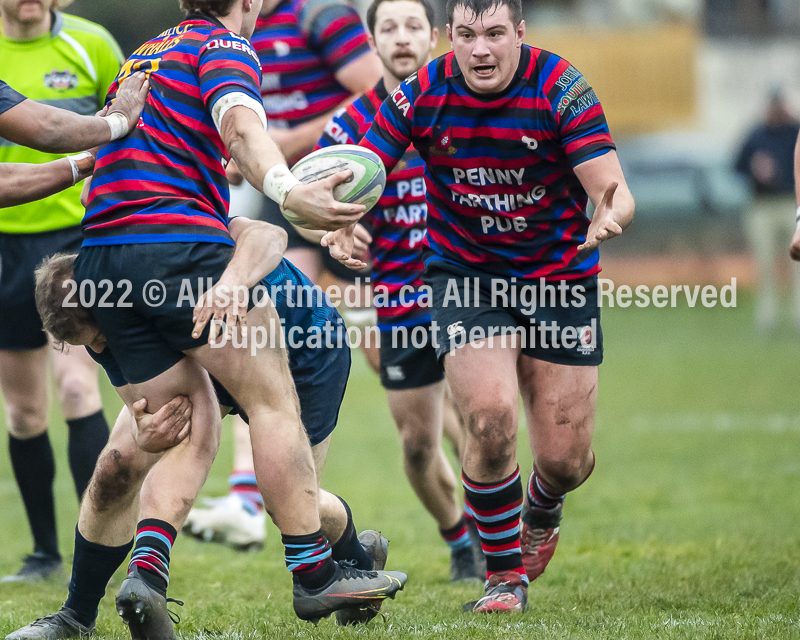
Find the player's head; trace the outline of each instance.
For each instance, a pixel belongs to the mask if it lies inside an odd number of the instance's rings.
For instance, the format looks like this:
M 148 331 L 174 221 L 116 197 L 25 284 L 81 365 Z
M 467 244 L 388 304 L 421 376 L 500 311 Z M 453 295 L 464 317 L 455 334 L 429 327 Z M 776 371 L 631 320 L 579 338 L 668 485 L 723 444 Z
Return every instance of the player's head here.
M 429 0 L 373 0 L 367 11 L 366 17 L 371 41 L 386 70 L 400 82 L 419 69 L 430 60 L 430 54 L 438 40 L 438 30 L 433 26 L 434 10 Z
M 26 25 L 34 25 L 47 19 L 51 9 L 59 9 L 58 0 L 0 0 L 0 8 L 3 18 L 7 20 Z
M 248 39 L 252 36 L 259 13 L 262 8 L 262 0 L 180 0 L 180 7 L 186 14 L 197 12 L 222 17 L 228 16 L 239 4 L 242 10 L 243 22 L 242 27 L 239 34 Z
M 447 5 L 448 24 L 447 33 L 460 68 L 469 87 L 479 93 L 495 93 L 504 89 L 513 79 L 517 69 L 525 33 L 525 24 L 522 18 L 521 0 L 448 0 Z
M 74 287 L 67 283 L 74 278 L 74 270 L 75 254 L 58 253 L 44 260 L 35 272 L 35 296 L 36 306 L 44 327 L 52 337 L 56 346 L 62 347 L 66 344 L 77 346 L 85 345 L 100 353 L 105 347 L 105 338 L 100 331 L 89 309 L 81 305 L 80 296 Z

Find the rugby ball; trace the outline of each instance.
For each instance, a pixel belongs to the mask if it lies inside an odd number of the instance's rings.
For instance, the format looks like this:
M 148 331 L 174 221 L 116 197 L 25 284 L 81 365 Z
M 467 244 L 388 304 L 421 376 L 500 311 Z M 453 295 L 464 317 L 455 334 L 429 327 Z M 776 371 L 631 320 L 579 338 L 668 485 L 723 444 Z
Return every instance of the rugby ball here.
M 297 162 L 291 169 L 294 176 L 304 183 L 308 183 L 323 179 L 339 172 L 348 170 L 352 172 L 351 179 L 337 186 L 333 192 L 334 198 L 341 202 L 363 204 L 369 210 L 376 204 L 383 192 L 386 181 L 386 171 L 381 159 L 372 151 L 356 145 L 337 145 L 314 151 Z M 303 221 L 289 210 L 282 209 L 285 218 L 298 226 L 304 227 Z

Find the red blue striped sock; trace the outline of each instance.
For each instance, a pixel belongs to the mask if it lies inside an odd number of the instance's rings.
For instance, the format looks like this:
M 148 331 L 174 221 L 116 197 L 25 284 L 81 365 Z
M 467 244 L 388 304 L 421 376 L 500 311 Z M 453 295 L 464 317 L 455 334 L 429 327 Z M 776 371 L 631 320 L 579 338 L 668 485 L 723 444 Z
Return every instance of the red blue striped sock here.
M 165 521 L 154 519 L 146 519 L 139 522 L 135 539 L 135 545 L 128 568 L 128 574 L 136 570 L 145 582 L 165 596 L 169 582 L 169 563 L 171 550 L 177 535 L 176 529 Z
M 239 471 L 234 470 L 229 477 L 228 482 L 230 487 L 229 494 L 234 494 L 240 499 L 245 510 L 252 515 L 256 514 L 263 511 L 263 498 L 258 489 L 255 473 L 251 470 Z
M 541 476 L 535 466 L 530 476 L 528 486 L 528 499 L 531 507 L 537 507 L 544 510 L 551 510 L 564 503 L 566 494 L 560 494 L 545 480 Z
M 458 523 L 453 527 L 447 530 L 440 530 L 440 534 L 445 541 L 452 552 L 454 552 L 471 546 L 471 542 L 465 518 L 462 516 Z
M 467 502 L 474 515 L 487 564 L 487 578 L 493 574 L 513 571 L 520 574 L 524 582 L 528 581 L 522 562 L 520 542 L 520 519 L 523 490 L 518 466 L 512 475 L 498 482 L 488 483 L 479 483 L 472 480 L 462 471 L 462 478 Z
M 311 589 L 317 589 L 327 584 L 331 579 L 335 571 L 335 564 L 331 557 L 332 552 L 328 542 L 321 530 L 315 533 L 297 536 L 282 535 L 282 539 L 285 549 L 285 559 L 287 567 L 304 588 Z

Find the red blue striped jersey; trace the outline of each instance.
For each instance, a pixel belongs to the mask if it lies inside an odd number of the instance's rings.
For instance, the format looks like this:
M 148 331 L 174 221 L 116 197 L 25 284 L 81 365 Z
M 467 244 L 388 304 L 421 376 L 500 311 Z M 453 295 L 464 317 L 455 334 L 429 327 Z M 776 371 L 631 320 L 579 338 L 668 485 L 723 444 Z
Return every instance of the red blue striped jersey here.
M 426 299 L 423 293 L 421 276 L 424 269 L 422 250 L 427 227 L 427 206 L 425 198 L 424 164 L 418 152 L 411 145 L 387 177 L 384 192 L 375 207 L 360 220 L 371 229 L 373 240 L 370 249 L 372 264 L 372 282 L 379 327 L 388 331 L 393 326 L 416 326 L 431 321 Z M 357 144 L 370 128 L 381 105 L 388 95 L 382 78 L 376 86 L 334 116 L 318 144 L 318 148 L 339 144 Z
M 232 92 L 242 92 L 259 101 L 260 68 L 257 57 L 247 40 L 231 32 L 213 17 L 193 14 L 180 24 L 141 46 L 127 61 L 108 93 L 112 99 L 123 77 L 137 70 L 149 71 L 150 91 L 138 125 L 128 136 L 105 146 L 98 156 L 86 214 L 83 220 L 84 246 L 162 242 L 216 242 L 233 245 L 227 229 L 229 190 L 224 165 L 229 156 L 211 116 L 213 106 L 221 97 Z
M 382 105 L 371 128 L 360 144 L 378 153 L 390 171 L 401 158 L 410 142 L 418 149 L 426 167 L 428 213 L 425 264 L 461 273 L 480 272 L 506 277 L 560 279 L 580 278 L 599 272 L 598 251 L 578 252 L 577 247 L 584 241 L 589 224 L 586 212 L 588 198 L 572 167 L 615 149 L 599 99 L 581 74 L 565 60 L 551 53 L 523 45 L 518 70 L 509 87 L 497 94 L 477 94 L 468 87 L 452 52 L 439 58 L 405 80 Z
M 350 3 L 337 0 L 284 0 L 271 14 L 259 18 L 254 35 L 251 40 L 261 62 L 262 72 L 261 92 L 264 105 L 271 127 L 282 128 L 295 127 L 334 109 L 352 94 L 335 79 L 335 73 L 352 61 L 369 52 L 367 35 L 358 12 Z

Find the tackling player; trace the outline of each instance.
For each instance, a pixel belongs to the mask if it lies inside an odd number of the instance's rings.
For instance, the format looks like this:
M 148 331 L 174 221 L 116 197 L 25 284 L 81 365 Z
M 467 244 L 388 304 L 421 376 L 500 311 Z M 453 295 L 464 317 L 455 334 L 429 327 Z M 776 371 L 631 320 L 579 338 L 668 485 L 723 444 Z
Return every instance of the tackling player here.
M 528 580 L 538 578 L 555 550 L 565 494 L 583 484 L 595 465 L 591 444 L 602 342 L 597 301 L 598 244 L 621 233 L 633 218 L 634 203 L 624 179 L 600 103 L 582 74 L 559 56 L 524 44 L 525 30 L 520 0 L 448 0 L 448 37 L 454 50 L 408 78 L 386 99 L 361 144 L 377 152 L 391 172 L 412 142 L 425 163 L 428 209 L 425 282 L 431 289 L 437 353 L 444 361 L 446 377 L 468 428 L 462 475 L 467 501 L 475 515 L 487 561 L 486 596 L 468 606 L 475 612 L 512 611 L 526 608 Z M 523 490 L 516 458 L 519 393 L 523 400 L 535 465 L 527 486 L 527 505 L 523 508 Z M 591 222 L 586 215 L 587 197 L 597 206 Z
M 144 492 L 132 566 L 150 562 L 154 570 L 132 570 L 116 598 L 125 619 L 146 635 L 153 616 L 140 621 L 137 608 L 164 610 L 156 595 L 167 586 L 171 543 L 204 481 L 218 446 L 220 425 L 218 409 L 207 371 L 229 390 L 249 417 L 258 485 L 268 511 L 283 536 L 287 566 L 293 572 L 295 612 L 309 621 L 361 603 L 351 591 L 370 590 L 380 597 L 390 596 L 404 585 L 396 575 L 345 569 L 330 558 L 330 546 L 320 527 L 317 484 L 310 447 L 299 417 L 296 394 L 283 348 L 241 349 L 230 340 L 212 349 L 219 328 L 205 315 L 226 320 L 226 336 L 261 328 L 269 335 L 281 328 L 273 306 L 251 308 L 238 296 L 259 282 L 262 274 L 227 269 L 234 247 L 227 228 L 228 186 L 222 162 L 232 156 L 249 182 L 316 225 L 336 229 L 362 216 L 365 207 L 335 202 L 331 189 L 349 177 L 345 172 L 305 186 L 292 176 L 265 128 L 266 118 L 260 98 L 260 64 L 247 39 L 253 31 L 262 0 L 181 0 L 187 19 L 141 46 L 124 65 L 122 76 L 137 69 L 149 72 L 151 87 L 139 126 L 127 139 L 109 144 L 99 152 L 83 223 L 84 241 L 74 266 L 77 289 L 97 289 L 103 281 L 111 284 L 110 293 L 91 312 L 129 384 L 123 393 L 128 408 L 143 397 L 154 411 L 179 395 L 187 396 L 193 405 L 192 437 L 170 451 L 150 473 L 159 471 L 159 485 L 169 485 L 174 499 L 163 501 L 157 492 Z M 195 312 L 184 296 L 201 297 L 199 290 L 209 278 L 214 286 L 203 294 L 210 305 Z
M 29 100 L 0 79 L 0 136 L 12 143 L 51 153 L 76 152 L 95 147 L 110 141 L 113 134 L 121 138 L 137 123 L 149 86 L 143 73 L 136 73 L 123 84 L 113 107 L 113 116 L 107 117 L 84 116 Z M 23 163 L 0 163 L 0 207 L 8 207 L 33 202 L 64 190 L 92 174 L 95 158 L 94 153 L 87 151 L 73 156 L 39 164 Z
M 132 549 L 140 492 L 159 491 L 165 501 L 170 493 L 148 477 L 148 473 L 170 448 L 180 445 L 190 432 L 191 405 L 186 398 L 175 398 L 153 415 L 145 413 L 144 400 L 133 406 L 137 427 L 132 428 L 129 410 L 124 406 L 93 476 L 76 529 L 72 579 L 69 586 L 69 596 L 61 610 L 9 635 L 6 640 L 47 640 L 91 634 L 106 585 Z M 240 218 L 230 221 L 230 233 L 237 246 L 230 268 L 242 267 L 259 273 L 270 272 L 260 283 L 268 291 L 288 334 L 290 367 L 303 411 L 305 429 L 311 442 L 317 478 L 322 470 L 346 385 L 350 364 L 350 352 L 343 336 L 344 322 L 322 292 L 282 257 L 286 234 L 272 225 Z M 74 256 L 61 254 L 45 262 L 37 271 L 37 305 L 54 340 L 73 345 L 87 345 L 89 352 L 105 369 L 113 385 L 124 395 L 127 382 L 88 309 L 80 305 L 66 310 L 63 305 L 68 290 L 62 285 L 73 278 Z M 357 537 L 349 507 L 341 498 L 320 489 L 320 513 L 324 531 L 331 543 L 332 557 L 362 569 L 384 569 L 388 542 L 375 531 L 365 531 Z M 222 386 L 213 381 L 222 414 L 242 414 L 241 408 Z M 160 627 L 168 638 L 172 626 L 161 607 Z M 321 337 L 319 349 L 310 345 L 315 333 Z M 255 262 L 246 263 L 242 256 L 257 256 Z
M 82 241 L 80 187 L 76 185 L 43 200 L 10 207 L 0 212 L 0 255 L 3 271 L 0 281 L 0 384 L 6 408 L 10 458 L 34 541 L 34 550 L 15 575 L 4 576 L 0 582 L 42 580 L 62 566 L 57 540 L 54 497 L 55 462 L 48 432 L 48 365 L 52 362 L 58 396 L 68 427 L 68 460 L 78 499 L 84 494 L 99 454 L 108 439 L 108 425 L 102 411 L 97 366 L 85 353 L 66 354 L 52 353 L 34 302 L 34 270 L 42 259 L 57 252 L 77 249 Z M 39 122 L 23 120 L 44 110 L 32 104 L 32 100 L 46 101 L 51 105 L 84 116 L 80 121 L 106 140 L 125 134 L 134 123 L 118 112 L 103 121 L 87 117 L 103 107 L 105 94 L 118 73 L 123 55 L 106 29 L 85 20 L 59 12 L 58 0 L 0 0 L 0 66 L 4 78 L 31 100 L 22 100 L 22 95 L 10 96 L 15 105 L 3 110 L 0 126 L 11 129 L 12 137 L 26 143 Z M 91 160 L 84 155 L 64 161 L 57 154 L 37 151 L 13 142 L 0 141 L 0 163 L 43 163 L 56 160 L 55 171 L 72 185 L 77 182 L 82 170 L 87 170 Z M 66 144 L 72 133 L 47 140 L 49 148 Z M 37 189 L 19 187 L 26 200 Z M 64 116 L 64 122 L 74 124 L 78 116 Z M 17 204 L 24 199 L 2 196 Z
M 437 523 L 441 534 L 451 551 L 451 580 L 483 578 L 476 562 L 482 564 L 482 553 L 478 547 L 474 553 L 468 523 L 474 527 L 474 520 L 465 517 L 456 491 L 457 481 L 442 446 L 442 430 L 446 403 L 444 373 L 430 340 L 430 316 L 422 287 L 423 258 L 422 251 L 426 228 L 427 206 L 425 202 L 424 163 L 412 145 L 388 177 L 386 187 L 377 205 L 361 220 L 371 229 L 372 280 L 380 331 L 380 372 L 382 385 L 386 388 L 389 406 L 402 438 L 405 472 L 414 491 Z M 339 144 L 357 144 L 369 129 L 381 104 L 402 80 L 431 62 L 431 52 L 437 44 L 438 30 L 433 27 L 434 11 L 428 0 L 374 0 L 366 14 L 371 41 L 383 65 L 383 77 L 373 88 L 334 116 L 317 146 L 324 147 Z M 417 348 L 410 339 L 411 335 L 424 346 Z

